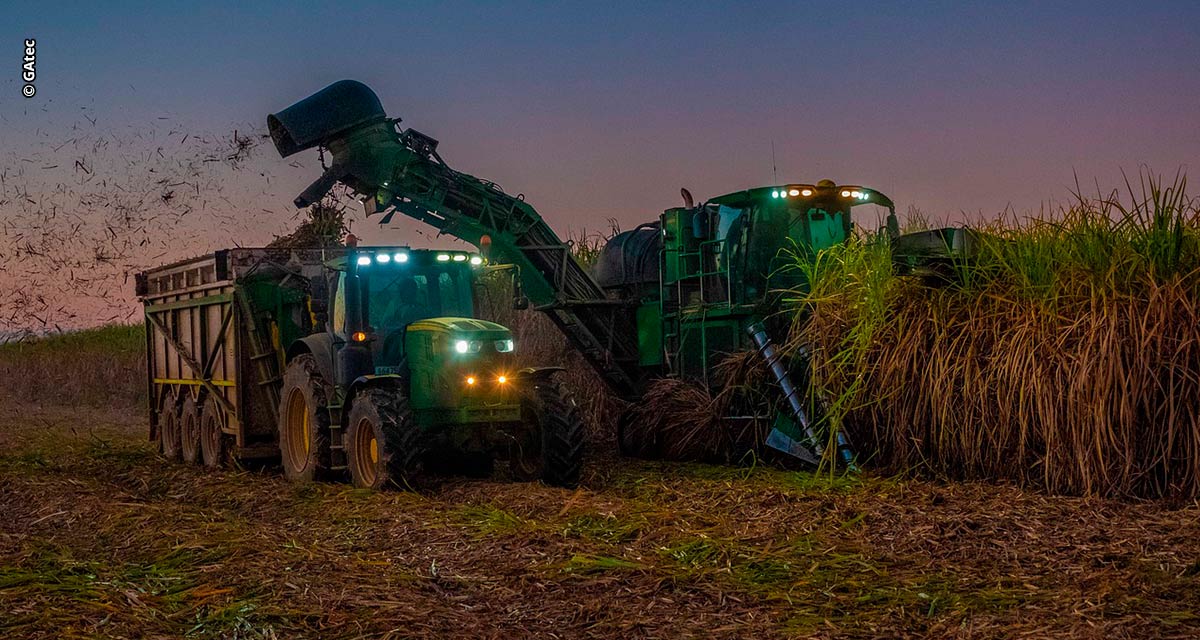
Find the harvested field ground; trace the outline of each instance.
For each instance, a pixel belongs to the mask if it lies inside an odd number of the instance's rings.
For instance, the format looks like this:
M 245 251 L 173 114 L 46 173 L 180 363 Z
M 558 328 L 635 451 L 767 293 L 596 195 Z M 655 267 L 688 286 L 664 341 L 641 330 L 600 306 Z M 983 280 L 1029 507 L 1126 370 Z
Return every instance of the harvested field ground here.
M 267 638 L 600 637 L 1195 637 L 1200 634 L 1200 507 L 1041 496 L 1004 486 L 867 478 L 833 481 L 775 470 L 592 459 L 579 492 L 525 484 L 447 478 L 416 492 L 368 493 L 341 484 L 291 485 L 269 470 L 205 473 L 198 468 L 164 462 L 146 441 L 142 416 L 83 410 L 20 409 L 9 403 L 0 414 L 0 638 L 112 638 L 201 637 Z

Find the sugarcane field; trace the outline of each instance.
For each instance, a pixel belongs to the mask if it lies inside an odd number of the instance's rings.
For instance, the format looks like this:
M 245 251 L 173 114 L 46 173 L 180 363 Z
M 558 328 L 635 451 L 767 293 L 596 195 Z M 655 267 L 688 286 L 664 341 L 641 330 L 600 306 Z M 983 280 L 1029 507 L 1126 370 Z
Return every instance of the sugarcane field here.
M 1200 147 L 1200 11 L 1187 3 L 1060 5 L 720 4 L 305 3 L 28 7 L 0 29 L 12 57 L 0 109 L 0 638 L 376 639 L 461 638 L 1199 638 L 1200 619 L 1200 196 L 1189 182 Z

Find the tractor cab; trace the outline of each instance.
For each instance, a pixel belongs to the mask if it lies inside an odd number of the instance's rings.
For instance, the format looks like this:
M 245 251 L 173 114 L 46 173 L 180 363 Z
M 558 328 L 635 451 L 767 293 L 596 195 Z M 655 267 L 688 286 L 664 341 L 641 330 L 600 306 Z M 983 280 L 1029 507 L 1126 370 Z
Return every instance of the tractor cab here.
M 411 249 L 407 247 L 363 247 L 327 264 L 337 275 L 331 311 L 331 329 L 340 341 L 354 341 L 356 331 L 369 345 L 376 370 L 398 367 L 405 356 L 405 332 L 413 323 L 433 318 L 471 318 L 474 314 L 474 278 L 484 262 L 480 256 L 463 252 Z M 348 314 L 348 299 L 357 298 L 361 326 L 352 329 L 350 322 L 355 314 Z M 348 283 L 356 283 L 356 292 L 349 291 Z
M 409 403 L 422 424 L 485 422 L 513 418 L 515 403 L 505 389 L 512 374 L 514 342 L 509 328 L 474 317 L 474 281 L 484 262 L 480 255 L 465 252 L 412 249 L 405 247 L 353 247 L 345 255 L 327 264 L 337 275 L 329 323 L 340 366 L 339 381 L 348 386 L 383 377 L 396 377 L 409 386 Z

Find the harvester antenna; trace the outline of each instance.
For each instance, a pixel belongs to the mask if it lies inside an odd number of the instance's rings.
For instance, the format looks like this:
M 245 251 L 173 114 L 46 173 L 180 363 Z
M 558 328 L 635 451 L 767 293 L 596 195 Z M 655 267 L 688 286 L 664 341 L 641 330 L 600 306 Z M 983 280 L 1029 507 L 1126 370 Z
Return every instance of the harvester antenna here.
M 773 172 L 773 182 L 778 185 L 777 167 L 775 149 L 773 138 L 771 141 L 772 164 Z

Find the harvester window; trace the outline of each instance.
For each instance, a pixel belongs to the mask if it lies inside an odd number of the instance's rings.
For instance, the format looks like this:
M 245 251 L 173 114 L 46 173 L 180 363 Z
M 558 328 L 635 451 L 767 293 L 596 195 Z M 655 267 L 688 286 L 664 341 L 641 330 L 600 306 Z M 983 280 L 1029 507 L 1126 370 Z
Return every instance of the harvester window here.
M 721 240 L 725 240 L 733 224 L 743 213 L 743 209 L 721 205 L 718 210 L 718 214 L 719 218 L 718 222 L 717 239 Z

